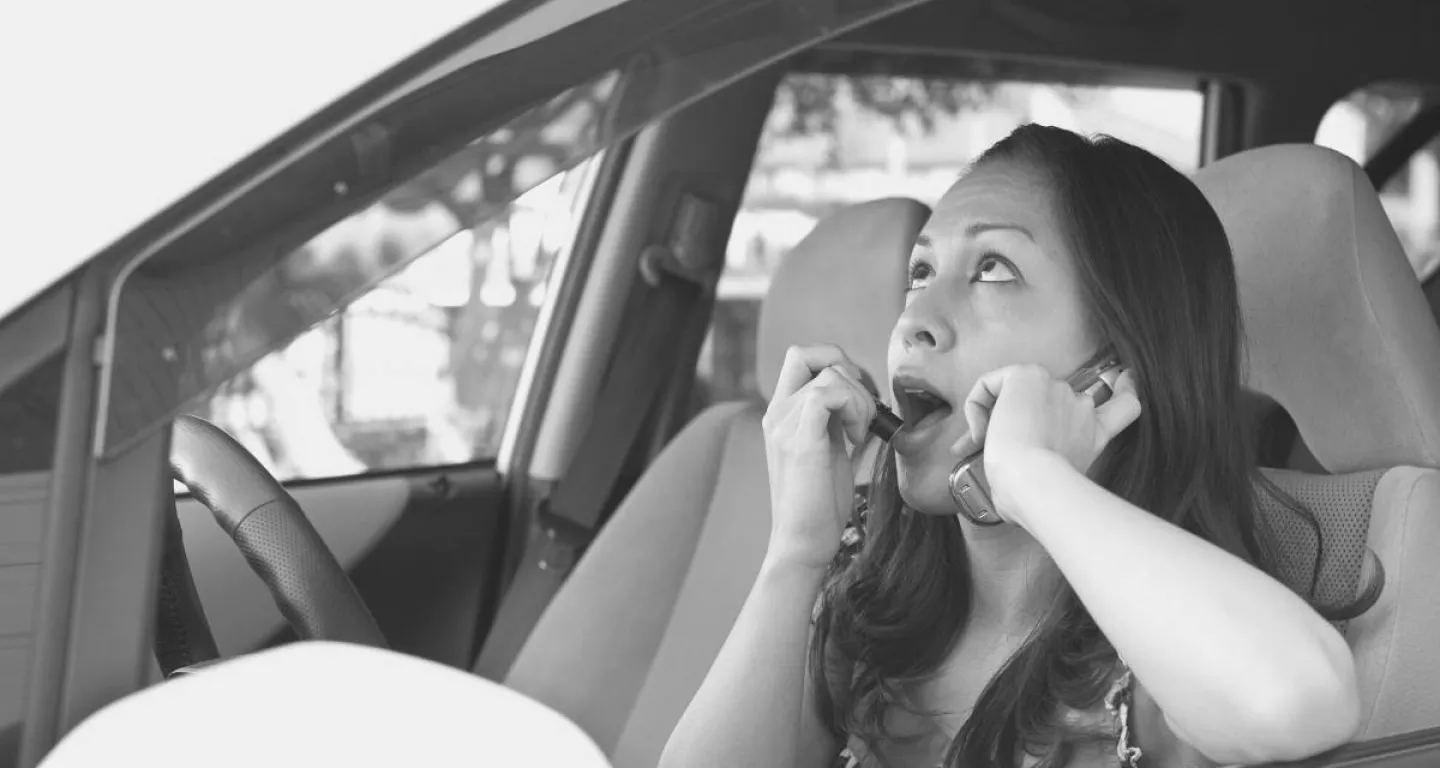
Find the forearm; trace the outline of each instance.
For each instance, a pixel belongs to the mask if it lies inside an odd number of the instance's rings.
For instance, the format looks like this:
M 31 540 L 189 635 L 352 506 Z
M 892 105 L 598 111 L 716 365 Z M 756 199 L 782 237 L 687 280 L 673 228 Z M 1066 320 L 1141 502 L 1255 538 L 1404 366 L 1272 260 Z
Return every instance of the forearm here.
M 701 766 L 769 766 L 792 768 L 802 752 L 802 706 L 807 679 L 806 666 L 810 618 L 823 578 L 822 570 L 767 559 L 720 653 L 668 741 L 660 763 L 663 768 L 693 768 Z
M 1353 662 L 1343 638 L 1298 595 L 1267 575 L 1225 551 L 1117 497 L 1084 477 L 1058 456 L 1046 453 L 1027 457 L 1024 468 L 1015 472 L 1023 481 L 1006 484 L 1006 506 L 1049 553 L 1103 631 L 1156 700 L 1179 735 L 1213 758 L 1223 755 L 1240 759 L 1301 757 L 1349 737 L 1357 717 Z

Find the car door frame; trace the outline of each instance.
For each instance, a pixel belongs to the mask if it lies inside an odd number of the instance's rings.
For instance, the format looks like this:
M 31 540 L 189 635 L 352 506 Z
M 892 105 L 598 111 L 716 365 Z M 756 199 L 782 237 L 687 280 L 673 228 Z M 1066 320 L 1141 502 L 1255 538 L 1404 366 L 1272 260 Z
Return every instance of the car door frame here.
M 305 155 L 295 149 L 315 146 L 385 101 L 412 90 L 458 58 L 463 61 L 474 40 L 514 22 L 539 3 L 519 0 L 495 7 L 375 77 L 243 159 L 109 247 L 12 315 L 20 320 L 69 297 L 63 384 L 49 494 L 45 503 L 46 528 L 24 705 L 18 731 L 18 765 L 36 766 L 56 741 L 97 708 L 148 684 L 154 669 L 150 643 L 165 503 L 172 491 L 168 475 L 169 430 L 156 429 L 108 454 L 98 450 L 108 379 L 107 329 L 112 327 L 119 288 L 138 262 Z M 109 499 L 124 499 L 122 509 L 100 509 Z M 6 376 L 14 379 L 24 370 L 6 365 Z

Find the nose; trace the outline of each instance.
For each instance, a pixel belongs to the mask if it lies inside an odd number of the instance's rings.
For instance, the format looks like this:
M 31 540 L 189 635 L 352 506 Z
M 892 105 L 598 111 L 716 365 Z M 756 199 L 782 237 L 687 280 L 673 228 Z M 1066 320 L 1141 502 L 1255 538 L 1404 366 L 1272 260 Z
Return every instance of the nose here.
M 897 324 L 896 331 L 900 341 L 906 350 L 923 350 L 935 352 L 946 352 L 954 345 L 955 334 L 951 325 L 943 315 L 930 307 L 923 297 L 914 301 L 906 307 Z

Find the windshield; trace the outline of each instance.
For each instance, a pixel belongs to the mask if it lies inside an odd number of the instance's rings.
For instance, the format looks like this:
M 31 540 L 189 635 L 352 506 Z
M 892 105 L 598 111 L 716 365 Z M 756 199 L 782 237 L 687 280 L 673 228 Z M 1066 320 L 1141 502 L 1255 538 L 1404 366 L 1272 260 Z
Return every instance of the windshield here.
M 337 140 L 335 154 L 320 157 L 288 184 L 254 188 L 246 198 L 150 255 L 124 281 L 112 307 L 114 322 L 99 425 L 103 454 L 113 454 L 171 419 L 179 410 L 334 313 L 418 257 L 467 235 L 475 235 L 522 194 L 636 133 L 646 125 L 796 51 L 888 14 L 928 0 L 629 0 L 518 46 L 479 40 L 469 53 L 487 48 L 487 55 L 384 109 Z M 369 181 L 406 166 L 416 168 L 402 184 L 388 183 L 356 207 Z M 534 26 L 549 28 L 558 17 L 553 8 L 574 2 L 536 3 L 529 13 L 543 16 Z M 512 15 L 504 30 L 525 26 Z M 350 208 L 342 219 L 325 214 Z

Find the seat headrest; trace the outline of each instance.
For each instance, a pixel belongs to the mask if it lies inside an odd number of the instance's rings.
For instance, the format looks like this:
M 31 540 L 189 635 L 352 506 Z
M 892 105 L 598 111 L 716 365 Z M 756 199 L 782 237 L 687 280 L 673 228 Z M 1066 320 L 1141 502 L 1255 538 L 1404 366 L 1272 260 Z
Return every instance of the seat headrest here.
M 930 214 L 928 206 L 909 198 L 888 198 L 845 207 L 819 222 L 812 231 L 781 260 L 761 305 L 758 326 L 756 372 L 758 389 L 766 400 L 770 398 L 788 347 L 828 342 L 840 346 L 872 377 L 882 394 L 886 392 L 888 339 L 903 308 L 908 260 L 917 236 Z
M 1337 473 L 1400 465 L 1440 466 L 1440 334 L 1419 284 L 1374 189 L 1362 169 L 1341 154 L 1312 145 L 1280 145 L 1246 151 L 1208 165 L 1193 177 L 1223 222 L 1233 249 L 1248 344 L 1247 386 L 1274 399 L 1290 414 L 1307 446 L 1327 470 Z

